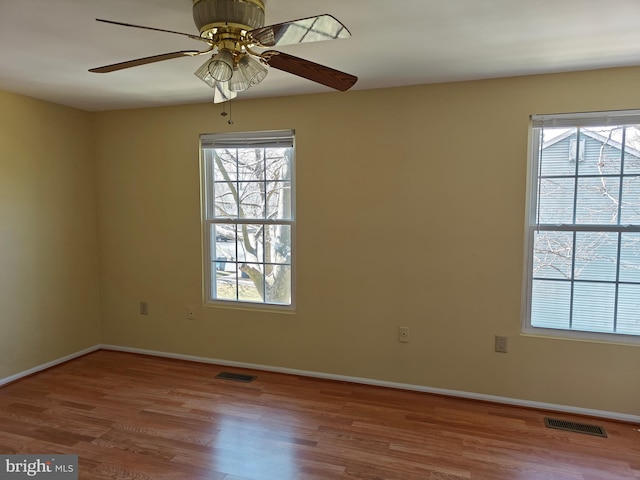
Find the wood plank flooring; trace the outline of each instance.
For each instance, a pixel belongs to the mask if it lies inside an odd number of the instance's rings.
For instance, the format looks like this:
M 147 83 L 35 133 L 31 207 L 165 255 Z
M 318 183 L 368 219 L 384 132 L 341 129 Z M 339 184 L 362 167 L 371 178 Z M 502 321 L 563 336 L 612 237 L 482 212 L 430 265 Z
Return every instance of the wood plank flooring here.
M 628 424 L 557 414 L 553 417 L 603 425 L 609 436 L 604 438 L 544 428 L 544 412 L 481 402 L 265 372 L 255 372 L 225 367 L 109 351 L 99 351 L 0 388 L 0 453 L 79 454 L 79 479 L 298 480 L 345 479 L 434 480 L 486 479 L 491 480 L 597 480 L 640 479 L 640 433 Z M 251 384 L 213 378 L 222 370 L 258 376 Z

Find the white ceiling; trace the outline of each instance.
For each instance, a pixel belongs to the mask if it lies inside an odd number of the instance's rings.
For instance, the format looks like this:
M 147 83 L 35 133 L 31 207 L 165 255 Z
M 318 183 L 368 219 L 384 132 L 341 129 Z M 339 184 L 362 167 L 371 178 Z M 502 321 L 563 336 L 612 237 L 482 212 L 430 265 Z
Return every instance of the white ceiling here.
M 271 24 L 326 13 L 332 14 L 350 29 L 353 38 L 348 39 L 280 47 L 282 51 L 356 75 L 360 79 L 353 89 L 364 89 L 610 67 L 640 65 L 640 0 L 331 0 L 266 0 L 266 23 Z M 88 73 L 89 68 L 162 53 L 200 48 L 201 43 L 178 35 L 98 23 L 95 17 L 196 34 L 191 12 L 192 0 L 0 0 L 0 89 L 90 111 L 206 102 L 212 99 L 212 90 L 192 74 L 207 57 L 186 57 L 105 74 Z M 242 94 L 237 99 L 324 92 L 331 89 L 271 68 L 266 81 Z

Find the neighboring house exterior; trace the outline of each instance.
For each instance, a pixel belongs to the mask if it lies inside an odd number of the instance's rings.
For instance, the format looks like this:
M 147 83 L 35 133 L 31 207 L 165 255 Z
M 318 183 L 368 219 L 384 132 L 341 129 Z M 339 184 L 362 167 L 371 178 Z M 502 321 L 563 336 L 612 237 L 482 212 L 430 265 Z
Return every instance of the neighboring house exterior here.
M 587 161 L 587 165 L 591 163 L 591 167 L 595 167 L 594 162 L 603 154 L 608 159 L 619 164 L 623 147 L 622 143 L 618 139 L 587 129 L 580 129 L 580 149 L 579 162 Z M 560 160 L 565 161 L 575 161 L 576 155 L 577 130 L 573 129 L 567 129 L 567 131 L 544 142 L 542 146 L 543 154 L 547 160 L 552 157 L 556 157 Z M 626 160 L 635 163 L 635 172 L 626 172 L 640 174 L 640 150 L 635 148 L 627 142 L 626 149 Z M 591 173 L 597 174 L 598 171 L 592 169 Z M 637 140 L 640 148 L 640 137 Z
M 617 223 L 617 214 L 622 214 L 620 224 L 640 222 L 640 178 L 631 176 L 626 177 L 620 182 L 619 174 L 632 175 L 640 175 L 640 151 L 626 144 L 623 163 L 623 145 L 618 141 L 596 132 L 581 128 L 579 135 L 575 128 L 570 130 L 547 141 L 542 146 L 542 160 L 540 191 L 541 198 L 548 194 L 548 201 L 542 201 L 541 205 L 552 208 L 541 209 L 540 223 L 570 223 L 573 212 L 565 208 L 553 208 L 553 204 L 569 205 L 573 202 L 565 201 L 565 196 L 574 196 L 574 178 L 576 174 L 576 158 L 578 159 L 577 172 L 577 208 L 575 222 L 581 224 L 606 224 Z M 622 183 L 622 202 L 620 212 L 618 210 L 621 183 Z

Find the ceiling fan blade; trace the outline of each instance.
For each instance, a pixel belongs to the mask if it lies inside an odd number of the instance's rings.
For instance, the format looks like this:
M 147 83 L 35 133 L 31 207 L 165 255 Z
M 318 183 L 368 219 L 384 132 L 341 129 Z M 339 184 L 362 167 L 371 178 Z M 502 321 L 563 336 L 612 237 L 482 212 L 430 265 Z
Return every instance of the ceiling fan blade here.
M 147 57 L 137 59 L 99 67 L 90 69 L 89 71 L 95 73 L 106 73 L 120 70 L 133 67 L 181 57 L 186 56 L 194 56 L 206 52 L 202 52 L 195 50 L 191 50 L 187 51 L 181 51 L 168 53 Z
M 310 80 L 341 91 L 345 91 L 352 87 L 358 79 L 357 77 L 341 71 L 281 52 L 270 50 L 263 53 L 261 56 L 266 63 L 272 67 Z
M 250 37 L 258 44 L 265 47 L 269 47 L 336 39 L 349 38 L 351 35 L 348 29 L 341 23 L 331 15 L 325 14 L 319 16 L 311 17 L 263 27 L 253 30 L 249 32 Z
M 162 32 L 175 34 L 188 37 L 189 38 L 209 43 L 208 40 L 197 35 L 190 34 L 186 33 L 163 29 L 132 24 L 102 19 L 96 19 L 96 21 L 106 23 L 123 26 L 130 27 L 145 29 L 149 30 Z

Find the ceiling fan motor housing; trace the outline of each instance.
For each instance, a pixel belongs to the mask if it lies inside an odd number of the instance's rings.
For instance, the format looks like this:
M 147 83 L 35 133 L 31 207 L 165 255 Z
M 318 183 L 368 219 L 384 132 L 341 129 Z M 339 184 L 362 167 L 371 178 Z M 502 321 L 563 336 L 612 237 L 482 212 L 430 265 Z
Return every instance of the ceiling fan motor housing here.
M 195 23 L 201 34 L 222 26 L 227 25 L 249 31 L 258 28 L 263 27 L 265 22 L 264 5 L 263 0 L 193 0 L 193 15 Z

